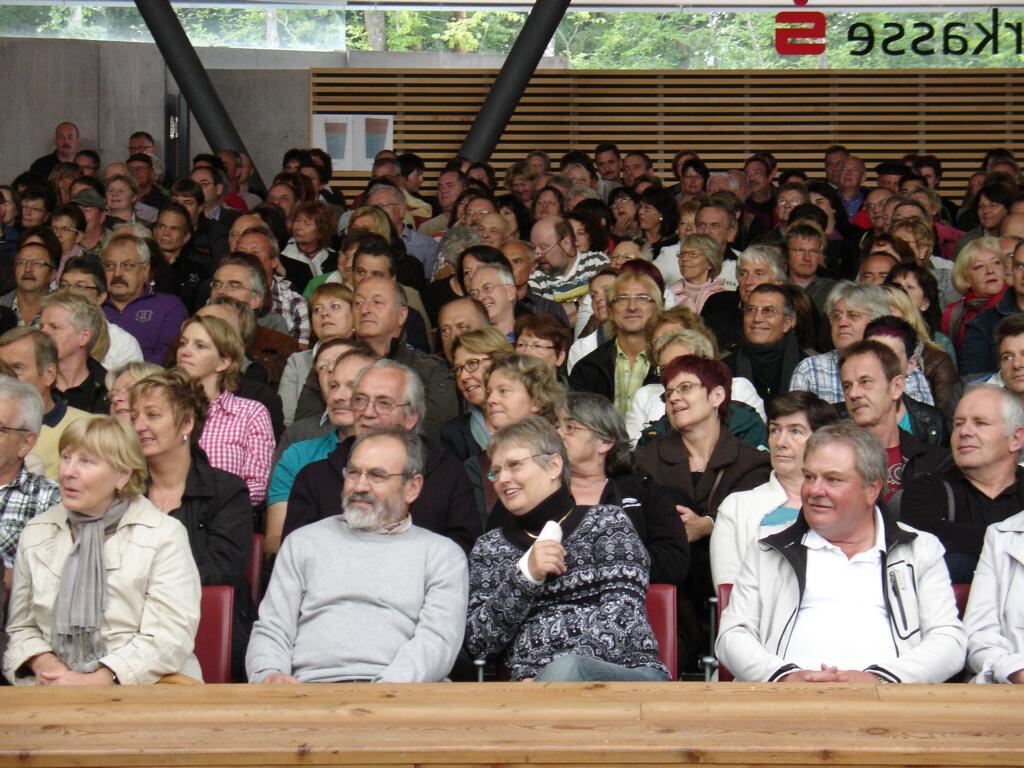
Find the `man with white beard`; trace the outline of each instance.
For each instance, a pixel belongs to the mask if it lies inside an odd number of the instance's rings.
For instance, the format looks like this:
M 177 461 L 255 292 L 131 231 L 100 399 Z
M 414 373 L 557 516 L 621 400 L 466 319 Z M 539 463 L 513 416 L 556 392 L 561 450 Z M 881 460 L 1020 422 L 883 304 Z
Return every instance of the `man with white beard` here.
M 248 647 L 245 666 L 251 683 L 341 682 L 434 682 L 444 679 L 451 669 L 463 640 L 468 590 L 468 573 L 465 555 L 452 540 L 413 525 L 408 508 L 422 490 L 425 457 L 421 441 L 411 432 L 396 426 L 369 431 L 355 439 L 345 470 L 340 514 L 294 530 L 284 541 Z

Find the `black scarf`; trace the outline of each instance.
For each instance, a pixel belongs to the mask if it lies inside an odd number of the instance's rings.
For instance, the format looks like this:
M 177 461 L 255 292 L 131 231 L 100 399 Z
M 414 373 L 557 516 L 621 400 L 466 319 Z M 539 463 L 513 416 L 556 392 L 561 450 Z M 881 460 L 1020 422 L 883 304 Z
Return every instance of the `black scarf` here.
M 736 353 L 735 372 L 736 376 L 749 379 L 760 396 L 766 401 L 788 389 L 788 385 L 794 369 L 800 361 L 801 355 L 795 333 L 791 331 L 776 343 L 767 345 L 753 344 L 743 337 Z
M 512 544 L 525 550 L 531 547 L 547 521 L 551 520 L 556 521 L 562 520 L 563 540 L 569 536 L 583 518 L 583 514 L 589 507 L 577 507 L 569 489 L 562 486 L 528 512 L 519 516 L 505 512 L 506 518 L 502 526 L 503 533 Z M 572 514 L 565 515 L 572 509 Z

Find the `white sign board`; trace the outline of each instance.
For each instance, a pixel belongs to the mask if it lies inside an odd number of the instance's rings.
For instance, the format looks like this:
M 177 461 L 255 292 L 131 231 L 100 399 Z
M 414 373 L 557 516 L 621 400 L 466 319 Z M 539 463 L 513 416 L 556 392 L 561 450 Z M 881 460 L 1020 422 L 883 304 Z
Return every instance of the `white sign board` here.
M 334 170 L 370 171 L 376 154 L 381 150 L 393 148 L 393 115 L 321 114 L 313 114 L 311 129 L 311 146 L 325 150 L 331 157 Z

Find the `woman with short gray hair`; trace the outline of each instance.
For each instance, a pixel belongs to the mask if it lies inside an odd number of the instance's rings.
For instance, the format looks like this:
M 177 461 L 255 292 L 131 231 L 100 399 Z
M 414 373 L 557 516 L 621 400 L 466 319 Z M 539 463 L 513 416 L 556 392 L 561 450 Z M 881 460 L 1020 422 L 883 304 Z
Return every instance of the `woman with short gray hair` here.
M 657 656 L 657 642 L 645 615 L 650 558 L 626 513 L 617 506 L 577 504 L 570 491 L 571 473 L 568 451 L 552 425 L 541 417 L 531 416 L 498 430 L 487 445 L 492 461 L 489 478 L 508 513 L 507 523 L 479 537 L 470 556 L 470 592 L 466 638 L 467 649 L 476 657 L 497 658 L 505 664 L 512 680 L 565 681 L 658 681 L 668 679 L 667 669 Z

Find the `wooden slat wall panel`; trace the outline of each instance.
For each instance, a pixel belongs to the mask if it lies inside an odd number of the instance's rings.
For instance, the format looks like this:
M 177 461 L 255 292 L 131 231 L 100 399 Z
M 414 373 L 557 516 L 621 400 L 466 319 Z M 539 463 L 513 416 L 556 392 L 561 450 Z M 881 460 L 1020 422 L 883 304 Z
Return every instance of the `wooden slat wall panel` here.
M 759 149 L 773 150 L 783 168 L 800 167 L 815 175 L 821 175 L 823 148 L 841 142 L 872 165 L 911 151 L 936 153 L 945 165 L 944 194 L 958 198 L 987 148 L 1013 145 L 1024 124 L 1024 79 L 1018 70 L 782 71 L 588 71 L 548 70 L 535 73 L 491 160 L 501 177 L 508 166 L 536 147 L 556 157 L 573 147 L 591 150 L 599 141 L 614 141 L 623 149 L 640 149 L 650 153 L 662 178 L 668 178 L 671 158 L 679 148 L 695 149 L 714 171 L 741 166 L 745 157 Z M 497 73 L 485 70 L 403 73 L 392 70 L 315 70 L 311 71 L 311 113 L 393 113 L 395 151 L 415 151 L 427 161 L 429 182 L 433 182 L 441 165 L 458 150 Z M 335 177 L 347 194 L 360 190 L 369 173 L 341 172 Z

